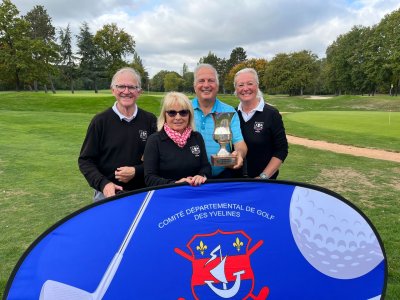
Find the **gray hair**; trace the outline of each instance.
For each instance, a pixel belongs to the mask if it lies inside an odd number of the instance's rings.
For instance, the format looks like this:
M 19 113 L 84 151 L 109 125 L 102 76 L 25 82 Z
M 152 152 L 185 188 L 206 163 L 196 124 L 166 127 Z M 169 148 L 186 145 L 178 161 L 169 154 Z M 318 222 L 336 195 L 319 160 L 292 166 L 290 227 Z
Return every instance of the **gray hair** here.
M 162 105 L 161 109 L 160 114 L 157 120 L 157 128 L 159 132 L 163 127 L 166 121 L 166 115 L 165 117 L 166 112 L 172 105 L 176 104 L 182 107 L 182 109 L 188 109 L 189 111 L 189 121 L 188 126 L 192 128 L 192 130 L 195 130 L 194 113 L 194 111 L 191 102 L 188 97 L 184 94 L 179 92 L 168 92 L 164 97 L 162 101 Z
M 245 68 L 240 70 L 235 74 L 234 79 L 234 86 L 236 89 L 236 79 L 238 75 L 245 73 L 249 73 L 253 75 L 256 81 L 257 85 L 259 85 L 259 80 L 258 75 L 255 69 L 251 68 Z
M 237 77 L 241 74 L 245 73 L 249 73 L 253 75 L 255 80 L 257 84 L 258 87 L 259 85 L 259 78 L 257 72 L 254 68 L 245 68 L 240 70 L 235 74 L 234 79 L 234 85 L 235 89 L 236 89 L 236 82 Z M 258 89 L 256 97 L 259 98 L 257 99 L 263 100 L 263 94 L 259 88 Z M 235 91 L 234 94 L 237 96 L 236 90 Z
M 201 63 L 196 66 L 194 70 L 194 85 L 196 84 L 197 80 L 197 74 L 201 68 L 207 68 L 213 71 L 215 75 L 216 81 L 216 83 L 219 87 L 219 82 L 218 73 L 214 66 L 213 66 L 210 64 L 205 63 Z
M 111 87 L 112 89 L 115 85 L 115 82 L 119 75 L 123 73 L 131 73 L 134 77 L 136 80 L 139 87 L 140 89 L 141 87 L 141 78 L 138 72 L 134 69 L 130 67 L 125 67 L 120 69 L 113 75 L 111 83 Z

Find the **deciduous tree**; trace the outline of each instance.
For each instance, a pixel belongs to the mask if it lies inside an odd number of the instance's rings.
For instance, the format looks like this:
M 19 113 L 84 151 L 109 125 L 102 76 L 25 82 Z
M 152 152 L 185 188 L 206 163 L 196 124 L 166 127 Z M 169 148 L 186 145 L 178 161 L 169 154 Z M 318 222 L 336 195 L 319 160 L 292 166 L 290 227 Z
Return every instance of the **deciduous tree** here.
M 247 68 L 252 68 L 256 70 L 259 78 L 259 87 L 261 91 L 265 91 L 265 84 L 264 77 L 267 64 L 267 60 L 265 59 L 250 59 L 237 64 L 230 70 L 225 79 L 225 81 L 224 85 L 226 89 L 226 91 L 232 93 L 234 90 L 234 77 L 237 72 L 242 69 Z
M 9 84 L 13 84 L 18 91 L 22 88 L 23 80 L 21 75 L 29 69 L 29 65 L 32 61 L 32 56 L 30 48 L 31 44 L 29 33 L 29 23 L 25 20 L 19 17 L 18 18 L 19 12 L 16 6 L 9 0 L 4 0 L 0 5 L 0 62 L 1 70 L 0 75 L 3 81 Z
M 160 71 L 156 74 L 153 77 L 150 81 L 150 86 L 152 91 L 160 92 L 164 92 L 165 91 L 164 86 L 164 80 L 165 76 L 170 72 L 166 70 L 161 70 L 163 71 Z
M 108 71 L 108 76 L 111 78 L 114 73 L 120 68 L 127 65 L 125 58 L 129 55 L 133 55 L 135 51 L 135 42 L 132 36 L 127 33 L 122 29 L 118 28 L 115 23 L 114 23 L 104 25 L 101 29 L 97 31 L 94 37 L 94 42 L 99 48 L 101 56 L 105 63 L 106 67 Z
M 264 77 L 265 83 L 270 93 L 287 93 L 290 95 L 303 95 L 305 89 L 307 88 L 310 90 L 314 89 L 315 83 L 319 69 L 318 64 L 318 57 L 309 51 L 303 50 L 305 51 L 296 52 L 288 54 L 282 53 L 275 56 L 267 65 L 266 72 Z
M 185 73 L 182 78 L 183 80 L 183 91 L 189 93 L 193 93 L 194 91 L 193 82 L 194 84 L 194 73 L 189 71 Z
M 375 32 L 375 38 L 380 42 L 379 55 L 383 64 L 381 66 L 386 71 L 385 75 L 382 79 L 382 85 L 384 85 L 385 90 L 388 91 L 393 84 L 394 88 L 393 92 L 397 95 L 399 93 L 400 85 L 400 9 L 398 9 L 385 16 L 377 26 Z
M 174 72 L 170 72 L 164 76 L 164 88 L 166 92 L 173 91 L 181 91 L 182 89 L 183 84 L 183 80 L 181 76 L 178 73 Z

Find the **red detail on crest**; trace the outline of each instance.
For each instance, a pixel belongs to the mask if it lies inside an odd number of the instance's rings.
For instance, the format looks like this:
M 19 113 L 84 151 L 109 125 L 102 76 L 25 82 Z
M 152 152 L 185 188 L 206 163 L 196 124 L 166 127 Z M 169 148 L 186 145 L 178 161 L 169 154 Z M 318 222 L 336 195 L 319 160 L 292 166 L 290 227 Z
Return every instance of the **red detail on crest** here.
M 252 269 L 250 265 L 250 260 L 248 255 L 237 255 L 233 256 L 227 257 L 225 265 L 226 278 L 228 282 L 236 280 L 236 276 L 232 274 L 242 270 L 246 272 L 240 276 L 242 280 L 253 279 L 254 275 Z M 204 285 L 206 280 L 209 281 L 219 282 L 215 277 L 211 275 L 210 270 L 217 266 L 220 261 L 219 259 L 212 261 L 206 265 L 208 258 L 206 259 L 202 259 L 194 260 L 192 266 L 193 266 L 192 285 L 195 286 L 200 285 Z
M 247 238 L 246 248 L 246 254 L 240 255 L 226 256 L 225 267 L 225 275 L 228 282 L 236 281 L 236 276 L 232 274 L 237 272 L 244 271 L 241 275 L 241 280 L 252 280 L 252 285 L 250 291 L 243 299 L 264 300 L 268 297 L 270 291 L 268 287 L 264 286 L 258 295 L 253 295 L 254 283 L 254 275 L 250 263 L 250 257 L 258 248 L 262 246 L 263 241 L 259 240 L 254 246 L 249 249 L 249 246 L 251 242 L 251 238 L 243 231 L 225 232 L 218 229 L 214 232 L 209 234 L 198 234 L 192 237 L 192 238 L 187 245 L 191 253 L 191 255 L 178 248 L 174 248 L 174 252 L 192 262 L 192 267 L 193 269 L 191 286 L 193 295 L 196 300 L 200 300 L 199 299 L 195 292 L 194 287 L 197 286 L 206 285 L 205 281 L 212 281 L 217 284 L 221 282 L 213 276 L 210 271 L 216 267 L 220 263 L 220 259 L 211 260 L 208 258 L 195 259 L 195 256 L 190 245 L 196 238 L 212 236 L 217 234 L 230 235 L 239 233 Z M 185 300 L 185 298 L 181 297 L 177 300 Z

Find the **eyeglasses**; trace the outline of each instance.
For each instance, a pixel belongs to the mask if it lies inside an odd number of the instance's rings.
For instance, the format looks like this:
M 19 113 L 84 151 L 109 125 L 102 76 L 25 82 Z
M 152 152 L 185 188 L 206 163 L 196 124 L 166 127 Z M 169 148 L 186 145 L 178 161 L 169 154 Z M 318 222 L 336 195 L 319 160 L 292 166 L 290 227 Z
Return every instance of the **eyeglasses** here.
M 215 84 L 217 83 L 216 79 L 211 78 L 209 79 L 204 79 L 202 78 L 197 80 L 197 84 L 204 84 L 206 83 L 211 84 Z
M 175 117 L 178 113 L 181 117 L 185 117 L 188 116 L 190 111 L 186 109 L 187 110 L 182 110 L 178 111 L 174 110 L 169 110 L 165 112 L 171 117 Z
M 139 86 L 135 86 L 119 85 L 115 85 L 115 86 L 119 93 L 120 92 L 124 92 L 127 88 L 128 90 L 128 91 L 132 93 L 138 91 L 142 90 L 141 89 Z

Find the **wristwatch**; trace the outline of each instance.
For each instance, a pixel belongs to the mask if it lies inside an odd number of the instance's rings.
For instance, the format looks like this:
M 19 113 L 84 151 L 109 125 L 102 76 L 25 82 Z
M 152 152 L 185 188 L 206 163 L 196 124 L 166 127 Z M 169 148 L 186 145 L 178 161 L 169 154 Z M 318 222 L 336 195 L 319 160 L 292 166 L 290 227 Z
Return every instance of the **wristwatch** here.
M 269 178 L 266 174 L 262 172 L 263 173 L 260 173 L 259 177 L 262 179 L 269 179 Z

